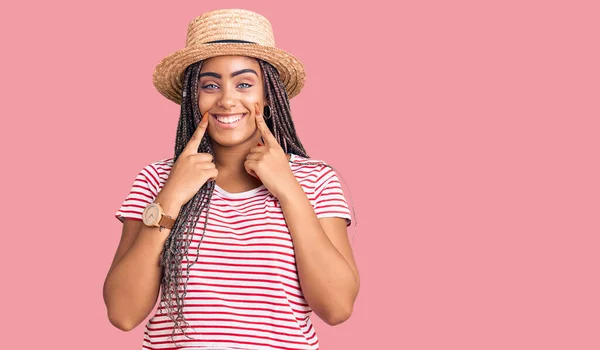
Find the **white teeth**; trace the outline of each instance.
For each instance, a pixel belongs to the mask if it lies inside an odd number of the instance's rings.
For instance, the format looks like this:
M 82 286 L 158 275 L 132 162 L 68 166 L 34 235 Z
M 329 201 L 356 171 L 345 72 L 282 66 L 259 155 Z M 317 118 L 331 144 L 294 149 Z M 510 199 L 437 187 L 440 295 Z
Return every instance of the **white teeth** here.
M 240 120 L 241 120 L 243 115 L 239 115 L 235 116 L 221 117 L 217 116 L 217 120 L 222 123 L 229 124 L 234 123 Z

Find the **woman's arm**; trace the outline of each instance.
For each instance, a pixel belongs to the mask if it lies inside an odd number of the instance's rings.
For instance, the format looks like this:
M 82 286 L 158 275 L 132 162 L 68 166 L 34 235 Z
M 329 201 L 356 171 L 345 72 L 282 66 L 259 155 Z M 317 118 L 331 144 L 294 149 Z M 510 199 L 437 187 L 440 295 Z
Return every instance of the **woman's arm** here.
M 328 324 L 333 325 L 343 322 L 349 318 L 353 310 L 353 305 L 359 290 L 359 277 L 347 237 L 345 220 L 341 218 L 318 218 L 307 196 L 290 168 L 288 158 L 266 124 L 258 106 L 256 106 L 255 122 L 265 144 L 251 148 L 244 165 L 247 172 L 261 179 L 264 185 L 279 200 L 293 242 L 300 285 L 306 300 L 315 313 Z
M 301 186 L 297 183 L 296 187 L 279 198 L 283 213 L 293 241 L 300 283 L 305 299 L 317 315 L 329 325 L 335 325 L 346 321 L 352 313 L 354 302 L 358 294 L 360 284 L 358 272 L 347 236 L 345 218 L 317 218 L 312 206 Z
M 133 329 L 146 318 L 156 304 L 163 272 L 160 266 L 160 255 L 171 230 L 145 226 L 140 222 L 135 223 L 130 220 L 126 220 L 121 241 L 113 263 L 104 283 L 104 298 L 110 322 L 120 329 L 127 331 Z M 145 195 L 136 194 L 131 198 L 138 207 L 149 204 L 149 196 L 156 202 L 160 203 L 165 213 L 176 220 L 182 207 L 186 203 L 196 194 L 209 179 L 216 179 L 218 173 L 211 154 L 197 152 L 208 125 L 209 113 L 206 112 L 187 145 L 173 165 L 168 175 L 168 179 L 162 189 L 158 188 L 157 180 L 158 176 L 154 167 L 150 165 L 140 172 L 134 183 L 135 193 L 141 188 Z
M 103 294 L 109 320 L 114 326 L 124 331 L 132 330 L 146 318 L 155 306 L 160 289 L 160 284 L 162 277 L 162 269 L 159 265 L 161 252 L 170 231 L 166 229 L 159 231 L 159 227 L 150 227 L 145 225 L 140 221 L 125 219 L 121 240 L 111 267 L 104 283 Z M 157 197 L 156 201 L 160 203 L 167 214 L 174 218 L 179 214 L 180 206 L 173 205 L 166 199 Z

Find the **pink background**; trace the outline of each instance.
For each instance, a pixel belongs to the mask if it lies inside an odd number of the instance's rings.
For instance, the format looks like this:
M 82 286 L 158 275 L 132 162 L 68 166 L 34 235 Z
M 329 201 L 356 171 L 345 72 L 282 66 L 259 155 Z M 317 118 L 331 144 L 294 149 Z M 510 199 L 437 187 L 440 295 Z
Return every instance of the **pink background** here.
M 303 60 L 308 74 L 305 90 L 291 103 L 298 131 L 311 157 L 328 160 L 348 182 L 360 224 L 353 245 L 363 284 L 352 319 L 334 328 L 315 318 L 322 349 L 600 349 L 599 214 L 600 20 L 596 1 L 410 1 L 392 5 L 386 1 L 340 2 L 176 1 L 164 1 L 36 2 L 2 4 L 0 33 L 3 45 L 1 118 L 3 243 L 2 255 L 2 348 L 140 349 L 144 325 L 126 334 L 109 325 L 102 298 L 102 285 L 121 233 L 121 225 L 113 216 L 140 169 L 150 162 L 172 155 L 179 108 L 155 92 L 150 76 L 160 58 L 184 46 L 187 23 L 195 16 L 212 9 L 240 7 L 260 12 L 272 21 L 278 45 Z

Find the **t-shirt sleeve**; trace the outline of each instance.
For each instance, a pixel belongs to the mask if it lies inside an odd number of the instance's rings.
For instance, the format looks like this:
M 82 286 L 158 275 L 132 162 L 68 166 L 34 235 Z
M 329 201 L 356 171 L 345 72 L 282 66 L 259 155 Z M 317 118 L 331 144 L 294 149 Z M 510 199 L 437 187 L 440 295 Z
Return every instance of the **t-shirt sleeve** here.
M 157 196 L 159 183 L 158 180 L 159 176 L 155 168 L 150 164 L 141 170 L 135 178 L 132 186 L 128 194 L 118 210 L 114 216 L 122 222 L 127 218 L 141 221 L 143 211 L 147 205 L 154 201 Z
M 318 218 L 333 217 L 345 218 L 347 226 L 351 226 L 351 214 L 340 182 L 337 175 L 334 170 L 328 167 L 324 167 L 320 174 L 316 184 L 315 193 L 315 203 L 313 207 Z

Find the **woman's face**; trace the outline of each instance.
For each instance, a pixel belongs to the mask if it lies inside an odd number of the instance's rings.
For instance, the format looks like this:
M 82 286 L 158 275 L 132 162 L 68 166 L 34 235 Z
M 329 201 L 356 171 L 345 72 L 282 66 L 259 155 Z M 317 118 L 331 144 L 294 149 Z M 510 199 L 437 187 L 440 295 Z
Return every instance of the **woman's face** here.
M 199 108 L 202 115 L 207 111 L 210 115 L 208 129 L 208 133 L 214 142 L 223 146 L 235 146 L 253 142 L 252 146 L 256 145 L 256 141 L 259 137 L 255 122 L 255 105 L 258 104 L 261 112 L 265 104 L 265 96 L 261 69 L 257 60 L 243 56 L 219 56 L 205 60 L 202 64 L 198 83 Z

